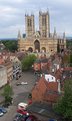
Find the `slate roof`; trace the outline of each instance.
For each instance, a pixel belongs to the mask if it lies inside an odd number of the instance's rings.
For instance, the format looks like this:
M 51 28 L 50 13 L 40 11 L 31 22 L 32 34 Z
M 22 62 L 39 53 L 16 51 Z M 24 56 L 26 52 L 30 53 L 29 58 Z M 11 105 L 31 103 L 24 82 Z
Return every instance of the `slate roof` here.
M 55 114 L 55 112 L 53 110 L 51 105 L 45 103 L 35 102 L 36 103 L 32 103 L 29 107 L 28 105 L 27 109 L 30 113 L 31 112 L 39 114 L 39 115 L 47 117 L 47 119 L 50 118 L 54 118 L 52 119 L 56 118 L 55 119 L 59 119 L 59 116 Z M 58 121 L 60 120 L 56 120 Z M 47 121 L 47 120 L 46 119 L 46 121 Z

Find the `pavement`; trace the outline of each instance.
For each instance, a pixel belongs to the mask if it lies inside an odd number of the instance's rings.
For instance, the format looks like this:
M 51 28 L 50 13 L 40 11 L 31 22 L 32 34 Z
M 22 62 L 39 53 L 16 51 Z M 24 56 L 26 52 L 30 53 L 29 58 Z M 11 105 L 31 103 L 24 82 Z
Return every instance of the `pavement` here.
M 3 88 L 0 88 L 0 104 L 2 104 L 4 100 L 4 97 L 2 96 Z

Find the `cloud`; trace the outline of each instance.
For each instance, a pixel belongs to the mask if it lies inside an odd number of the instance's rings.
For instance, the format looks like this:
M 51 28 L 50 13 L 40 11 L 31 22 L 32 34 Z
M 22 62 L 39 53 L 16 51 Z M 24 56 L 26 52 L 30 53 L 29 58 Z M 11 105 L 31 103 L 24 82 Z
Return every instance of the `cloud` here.
M 67 34 L 72 34 L 71 28 L 72 24 L 72 0 L 67 0 L 69 1 L 65 0 L 38 0 L 40 1 L 34 0 L 0 0 L 0 37 L 6 37 L 10 36 L 12 37 L 16 37 L 18 29 L 20 29 L 22 33 L 24 33 L 25 23 L 25 13 L 29 14 L 30 16 L 32 12 L 33 14 L 34 12 L 35 18 L 35 24 L 37 29 L 38 29 L 39 19 L 39 10 L 46 11 L 48 7 L 50 14 L 50 18 L 51 32 L 53 32 L 53 29 L 55 25 L 56 27 L 58 32 L 62 32 L 66 31 Z
M 22 34 L 24 30 L 24 26 L 21 24 L 19 24 L 17 25 L 6 27 L 3 28 L 3 26 L 0 30 L 0 34 L 1 34 L 0 38 L 11 38 L 12 37 L 13 38 L 17 38 L 18 32 L 18 30 L 20 30 Z
M 1 3 L 5 3 L 3 2 L 8 3 L 19 3 L 27 1 L 25 0 L 11 0 L 13 1 L 9 0 L 0 0 Z

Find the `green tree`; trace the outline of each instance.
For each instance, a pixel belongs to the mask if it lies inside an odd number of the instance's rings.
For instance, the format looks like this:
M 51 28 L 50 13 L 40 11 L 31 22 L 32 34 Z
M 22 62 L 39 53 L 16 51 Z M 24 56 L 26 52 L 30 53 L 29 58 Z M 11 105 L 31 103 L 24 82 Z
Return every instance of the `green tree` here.
M 64 88 L 64 95 L 63 96 L 58 102 L 55 106 L 55 111 L 60 114 L 62 115 L 65 120 L 66 121 L 72 121 L 72 80 L 66 80 Z
M 29 70 L 32 66 L 35 60 L 36 60 L 36 56 L 33 54 L 29 55 L 27 55 L 22 61 L 22 70 L 24 71 L 25 70 Z
M 72 54 L 68 55 L 70 56 L 70 61 L 69 64 L 70 62 L 70 67 L 72 67 Z
M 68 49 L 72 50 L 72 39 L 68 40 L 67 39 L 66 45 L 67 49 Z
M 17 41 L 13 40 L 12 41 L 8 40 L 4 41 L 1 42 L 5 45 L 6 49 L 7 49 L 12 52 L 13 52 L 17 51 L 18 47 L 17 46 Z
M 12 87 L 8 84 L 4 86 L 4 89 L 2 95 L 3 95 L 5 99 L 5 103 L 11 103 L 12 99 L 13 92 Z

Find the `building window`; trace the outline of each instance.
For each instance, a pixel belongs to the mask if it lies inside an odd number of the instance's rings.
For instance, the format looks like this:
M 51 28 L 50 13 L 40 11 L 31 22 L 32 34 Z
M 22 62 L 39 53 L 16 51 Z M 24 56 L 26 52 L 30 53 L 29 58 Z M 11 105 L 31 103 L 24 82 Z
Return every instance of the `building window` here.
M 30 19 L 28 19 L 27 23 L 28 27 L 31 27 L 32 25 L 32 20 Z
M 44 16 L 46 15 L 42 16 L 42 26 L 46 26 L 46 16 Z
M 43 31 L 42 36 L 45 37 L 46 37 L 46 31 Z
M 30 26 L 32 26 L 32 22 L 30 18 Z
M 53 76 L 52 79 L 53 81 Z
M 27 22 L 27 23 L 29 27 L 29 18 Z

